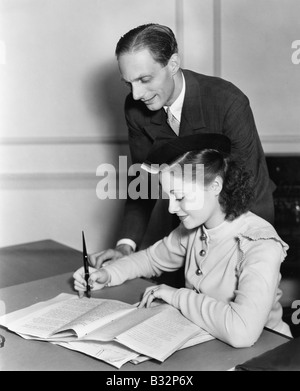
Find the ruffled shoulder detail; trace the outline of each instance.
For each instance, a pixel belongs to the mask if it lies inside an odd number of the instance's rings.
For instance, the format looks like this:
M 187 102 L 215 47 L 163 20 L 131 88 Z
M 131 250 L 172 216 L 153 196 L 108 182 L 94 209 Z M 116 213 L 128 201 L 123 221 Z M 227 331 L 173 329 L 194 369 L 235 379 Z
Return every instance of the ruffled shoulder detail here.
M 253 227 L 248 229 L 244 232 L 240 233 L 237 237 L 239 248 L 242 254 L 242 256 L 236 268 L 239 269 L 245 258 L 245 254 L 253 242 L 258 241 L 269 240 L 273 240 L 281 244 L 283 253 L 282 256 L 282 262 L 285 258 L 287 256 L 287 252 L 289 248 L 288 244 L 283 241 L 280 237 L 272 225 L 262 227 Z

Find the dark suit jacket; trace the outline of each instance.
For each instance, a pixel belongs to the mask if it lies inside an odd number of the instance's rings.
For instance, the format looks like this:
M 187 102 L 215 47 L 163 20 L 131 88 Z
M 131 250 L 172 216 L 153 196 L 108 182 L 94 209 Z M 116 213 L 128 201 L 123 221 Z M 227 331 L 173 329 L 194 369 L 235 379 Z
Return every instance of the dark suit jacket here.
M 238 88 L 231 83 L 220 78 L 203 75 L 187 70 L 183 70 L 186 83 L 186 92 L 182 112 L 179 137 L 192 134 L 199 134 L 212 132 L 226 134 L 232 141 L 232 154 L 234 158 L 239 158 L 255 176 L 256 201 L 252 211 L 273 223 L 274 210 L 272 193 L 274 189 L 274 184 L 270 181 L 265 157 L 248 99 Z M 157 111 L 151 111 L 140 101 L 134 101 L 132 94 L 128 94 L 125 104 L 125 114 L 128 127 L 130 148 L 132 163 L 143 163 L 154 141 L 158 139 L 177 137 L 167 123 L 164 109 Z M 140 244 L 150 218 L 156 200 L 128 199 L 125 206 L 125 211 L 120 238 L 129 238 Z

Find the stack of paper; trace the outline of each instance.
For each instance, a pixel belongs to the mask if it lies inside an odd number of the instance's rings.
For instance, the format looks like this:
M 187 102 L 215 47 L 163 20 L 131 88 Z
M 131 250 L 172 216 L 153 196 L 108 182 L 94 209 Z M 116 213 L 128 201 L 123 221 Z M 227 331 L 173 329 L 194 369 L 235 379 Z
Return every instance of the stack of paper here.
M 131 305 L 117 300 L 77 298 L 78 296 L 63 293 L 51 300 L 39 303 L 24 309 L 0 317 L 0 324 L 10 330 L 18 334 L 25 339 L 44 340 L 72 350 L 78 351 L 103 361 L 120 369 L 126 362 L 140 363 L 148 359 L 155 359 L 162 362 L 177 350 L 213 339 L 209 334 L 187 319 L 175 308 L 166 304 L 161 304 L 148 308 L 137 309 L 137 305 Z

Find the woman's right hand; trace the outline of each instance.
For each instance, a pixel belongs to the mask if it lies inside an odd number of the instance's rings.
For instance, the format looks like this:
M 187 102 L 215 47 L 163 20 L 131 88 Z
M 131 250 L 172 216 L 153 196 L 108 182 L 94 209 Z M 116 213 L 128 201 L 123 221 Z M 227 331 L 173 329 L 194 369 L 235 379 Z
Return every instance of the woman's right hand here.
M 105 287 L 110 281 L 110 277 L 107 271 L 103 268 L 99 270 L 96 269 L 92 267 L 89 267 L 89 274 L 90 274 L 88 282 L 90 286 L 91 290 L 99 290 Z M 85 277 L 85 272 L 83 267 L 82 267 L 76 271 L 73 275 L 74 281 L 74 289 L 79 292 L 79 297 L 82 297 L 87 288 L 87 284 L 84 277 Z

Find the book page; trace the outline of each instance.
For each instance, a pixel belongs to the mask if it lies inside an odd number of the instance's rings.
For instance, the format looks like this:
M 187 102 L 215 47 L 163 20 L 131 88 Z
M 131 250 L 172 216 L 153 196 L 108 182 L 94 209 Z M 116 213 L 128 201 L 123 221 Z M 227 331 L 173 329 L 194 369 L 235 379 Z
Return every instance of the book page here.
M 119 369 L 125 364 L 130 361 L 135 359 L 138 357 L 138 353 L 134 352 L 131 350 L 115 342 L 98 342 L 81 341 L 54 343 L 60 346 L 86 354 L 97 359 L 105 362 Z
M 52 337 L 60 336 L 65 331 L 70 330 L 74 330 L 79 339 L 81 338 L 102 326 L 113 321 L 114 320 L 137 309 L 135 306 L 122 302 L 115 300 L 108 300 L 94 299 L 98 301 L 98 305 L 94 307 L 89 311 L 78 317 L 74 320 L 63 326 L 59 329 L 55 331 L 55 335 Z
M 206 331 L 200 328 L 199 332 L 194 336 L 186 342 L 180 348 L 180 350 L 183 349 L 202 343 L 215 339 L 215 337 L 214 337 Z
M 116 337 L 121 334 L 133 327 L 141 323 L 169 307 L 168 305 L 160 305 L 153 307 L 136 309 L 136 311 L 127 314 L 114 320 L 108 324 L 96 329 L 96 330 L 83 337 L 84 340 L 93 341 L 112 341 Z
M 147 320 L 116 337 L 116 341 L 121 343 L 135 351 L 160 361 L 163 361 L 182 346 L 187 340 L 191 338 L 199 332 L 199 327 L 183 316 L 178 310 L 170 306 L 167 310 L 161 312 Z
M 74 297 L 59 303 L 48 305 L 44 308 L 19 319 L 6 325 L 11 330 L 20 334 L 25 334 L 41 338 L 49 338 L 54 332 L 67 323 L 88 311 L 97 305 L 93 299 L 84 298 L 80 300 L 76 295 Z
M 214 337 L 204 330 L 200 328 L 200 331 L 181 346 L 178 350 L 180 350 L 193 346 L 209 341 L 215 339 L 215 337 Z M 141 355 L 138 356 L 130 361 L 134 364 L 139 364 L 152 359 L 150 358 L 152 357 Z
M 81 319 L 83 315 L 88 313 L 89 319 L 96 319 L 90 313 L 93 309 L 98 315 L 97 307 L 107 301 L 108 305 L 105 305 L 104 310 L 105 314 L 109 314 L 118 308 L 130 308 L 134 307 L 126 303 L 118 302 L 116 304 L 114 300 L 108 300 L 88 298 L 83 298 L 79 299 L 77 295 L 71 298 L 62 302 L 51 304 L 50 306 L 45 304 L 45 308 L 44 308 L 12 322 L 5 324 L 9 329 L 21 335 L 27 335 L 44 339 L 50 339 L 57 332 L 67 329 L 69 331 L 63 334 L 59 334 L 60 339 L 64 336 L 76 336 L 76 331 L 71 329 L 70 326 L 76 326 L 75 320 L 79 319 L 78 325 L 78 333 L 84 335 L 85 322 Z M 111 311 L 109 310 L 109 304 L 113 303 Z M 94 323 L 88 327 L 96 327 Z
M 8 324 L 20 319 L 33 313 L 39 310 L 41 310 L 47 307 L 49 307 L 49 305 L 64 301 L 68 299 L 74 298 L 78 295 L 74 295 L 65 293 L 61 293 L 52 299 L 45 301 L 36 303 L 28 307 L 5 314 L 4 315 L 0 317 L 0 325 L 2 325 L 6 327 Z

